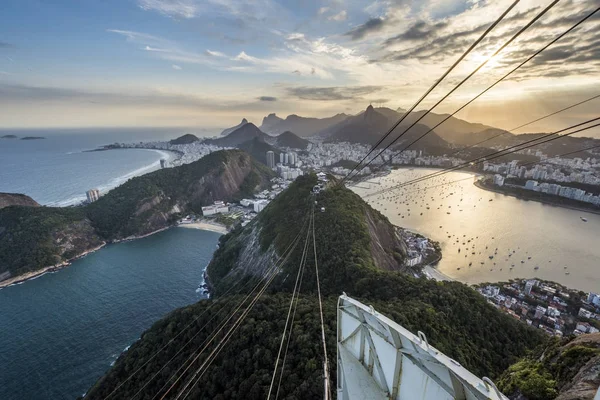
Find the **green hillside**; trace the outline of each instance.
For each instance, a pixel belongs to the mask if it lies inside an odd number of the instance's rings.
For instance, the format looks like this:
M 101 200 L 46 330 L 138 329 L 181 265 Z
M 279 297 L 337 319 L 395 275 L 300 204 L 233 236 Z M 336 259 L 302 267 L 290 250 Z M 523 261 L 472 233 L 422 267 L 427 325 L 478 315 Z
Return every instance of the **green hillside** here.
M 266 208 L 254 222 L 223 237 L 208 270 L 215 292 L 214 298 L 177 311 L 157 323 L 126 353 L 119 358 L 115 365 L 92 389 L 86 398 L 101 399 L 123 382 L 117 393 L 119 397 L 128 398 L 141 389 L 143 400 L 152 398 L 177 370 L 241 299 L 238 293 L 245 293 L 256 283 L 299 233 L 303 233 L 306 226 L 303 221 L 315 200 L 326 212 L 315 212 L 315 233 L 321 282 L 324 293 L 326 330 L 330 362 L 335 363 L 336 302 L 341 290 L 369 305 L 414 332 L 421 330 L 426 334 L 430 343 L 478 375 L 496 378 L 510 365 L 547 339 L 541 332 L 525 325 L 500 312 L 470 287 L 456 282 L 439 282 L 415 278 L 401 267 L 401 248 L 395 255 L 393 240 L 382 254 L 373 241 L 392 240 L 393 228 L 384 216 L 375 212 L 355 194 L 344 188 L 331 188 L 314 197 L 308 193 L 316 181 L 314 175 L 300 178 Z M 269 386 L 270 378 L 286 316 L 290 293 L 300 257 L 299 245 L 266 292 L 259 300 L 220 354 L 195 386 L 192 399 L 265 399 Z M 319 318 L 315 289 L 314 260 L 310 255 L 304 270 L 300 297 L 280 399 L 322 399 L 321 355 L 319 344 Z M 167 343 L 165 351 L 155 358 L 148 358 Z M 133 379 L 125 381 L 130 374 L 143 366 Z M 193 327 L 178 335 L 190 322 Z M 171 357 L 176 358 L 161 370 Z
M 133 178 L 104 195 L 97 201 L 85 206 L 61 208 L 57 207 L 39 207 L 11 206 L 0 209 L 0 274 L 7 272 L 14 276 L 64 262 L 104 243 L 137 235 L 147 234 L 170 225 L 183 215 L 192 212 L 201 213 L 201 207 L 218 200 L 233 201 L 252 195 L 256 189 L 266 187 L 274 173 L 241 150 L 226 150 L 212 153 L 193 163 L 173 168 L 163 169 L 141 176 Z

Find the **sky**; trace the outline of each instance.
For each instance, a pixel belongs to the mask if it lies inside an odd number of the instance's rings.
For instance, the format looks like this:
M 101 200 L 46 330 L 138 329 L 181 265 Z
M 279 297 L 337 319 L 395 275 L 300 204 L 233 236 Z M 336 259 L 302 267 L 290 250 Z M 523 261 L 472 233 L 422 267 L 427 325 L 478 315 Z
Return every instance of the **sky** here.
M 340 113 L 355 114 L 370 105 L 408 109 L 477 38 L 512 4 L 513 0 L 251 0 L 2 0 L 0 7 L 0 128 L 113 127 L 187 127 L 222 128 L 238 124 L 243 117 L 259 125 L 266 114 L 324 117 Z M 600 12 L 459 113 L 456 117 L 508 129 L 600 93 Z M 597 7 L 597 0 L 560 0 L 522 35 L 491 60 L 463 86 L 433 111 L 451 113 Z M 427 109 L 490 56 L 514 34 L 550 4 L 550 0 L 521 0 L 476 48 L 416 109 Z M 527 128 L 531 131 L 552 131 L 595 117 L 600 109 L 599 99 Z

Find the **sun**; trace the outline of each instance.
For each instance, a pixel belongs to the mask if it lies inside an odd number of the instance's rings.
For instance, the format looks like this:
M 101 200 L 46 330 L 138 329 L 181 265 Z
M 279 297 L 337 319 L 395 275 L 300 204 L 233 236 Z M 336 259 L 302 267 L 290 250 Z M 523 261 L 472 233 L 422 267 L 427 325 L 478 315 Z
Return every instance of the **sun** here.
M 484 68 L 488 69 L 492 69 L 500 66 L 500 61 L 502 57 L 501 53 L 495 56 L 490 59 L 491 54 L 478 52 L 473 54 L 471 60 L 478 66 L 485 62 L 485 61 L 489 59 Z

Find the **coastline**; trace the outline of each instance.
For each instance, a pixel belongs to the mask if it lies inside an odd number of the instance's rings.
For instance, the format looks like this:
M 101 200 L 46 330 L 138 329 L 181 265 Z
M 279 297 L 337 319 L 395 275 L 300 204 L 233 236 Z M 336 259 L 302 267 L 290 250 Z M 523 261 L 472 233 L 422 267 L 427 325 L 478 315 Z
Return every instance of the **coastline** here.
M 69 266 L 75 261 L 88 255 L 99 250 L 108 244 L 105 242 L 95 248 L 89 249 L 78 255 L 61 263 L 42 268 L 38 270 L 25 273 L 5 280 L 0 282 L 0 289 L 23 283 L 29 280 L 32 280 L 48 273 L 56 272 Z
M 224 235 L 228 233 L 227 228 L 221 224 L 205 222 L 201 221 L 202 222 L 197 222 L 185 224 L 180 224 L 176 226 L 178 227 L 190 229 L 196 229 L 209 231 L 218 233 Z
M 597 210 L 579 207 L 567 205 L 541 199 L 528 198 L 524 196 L 520 196 L 514 193 L 507 192 L 497 189 L 488 187 L 480 184 L 479 181 L 472 183 L 479 189 L 504 195 L 509 196 L 516 198 L 520 200 L 528 201 L 532 201 L 552 206 L 569 209 L 577 211 L 600 215 L 600 210 Z
M 56 272 L 69 266 L 75 261 L 99 250 L 110 244 L 117 244 L 142 239 L 163 231 L 176 227 L 183 227 L 191 229 L 196 229 L 210 231 L 224 235 L 228 233 L 227 228 L 223 225 L 205 222 L 197 222 L 197 223 L 177 225 L 170 225 L 148 233 L 141 235 L 130 236 L 122 239 L 118 239 L 111 242 L 104 242 L 99 246 L 85 251 L 78 255 L 63 262 L 13 277 L 0 282 L 0 289 L 14 285 L 20 284 L 39 277 L 48 273 Z
M 69 266 L 75 261 L 99 250 L 110 244 L 116 244 L 141 239 L 166 230 L 171 228 L 173 226 L 167 226 L 143 235 L 131 236 L 126 238 L 115 240 L 111 242 L 104 242 L 99 246 L 89 249 L 74 257 L 55 265 L 48 266 L 43 268 L 13 277 L 12 277 L 0 282 L 0 289 L 14 285 L 20 284 L 30 280 L 32 280 L 48 273 L 56 272 Z

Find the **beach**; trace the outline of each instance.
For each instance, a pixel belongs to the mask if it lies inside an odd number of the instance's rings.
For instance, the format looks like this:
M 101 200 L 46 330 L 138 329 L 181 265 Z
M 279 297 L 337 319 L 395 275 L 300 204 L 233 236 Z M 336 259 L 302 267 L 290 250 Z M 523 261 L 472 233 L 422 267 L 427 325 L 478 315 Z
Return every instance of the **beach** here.
M 227 228 L 223 225 L 215 223 L 207 222 L 194 222 L 192 223 L 180 224 L 179 227 L 191 229 L 197 229 L 210 231 L 222 234 L 227 234 L 228 232 Z

